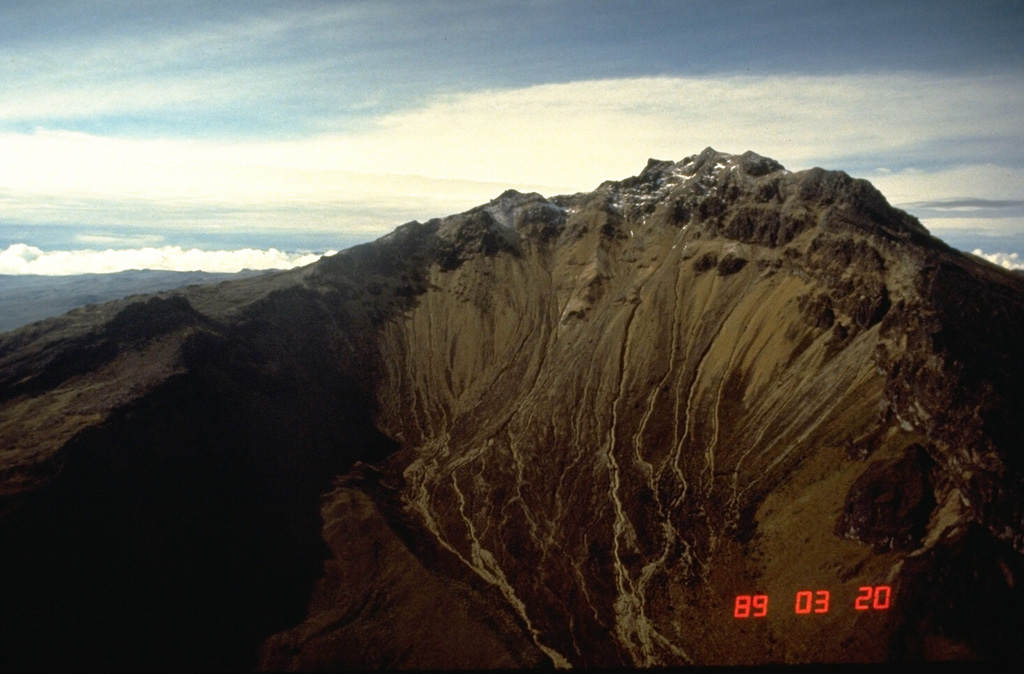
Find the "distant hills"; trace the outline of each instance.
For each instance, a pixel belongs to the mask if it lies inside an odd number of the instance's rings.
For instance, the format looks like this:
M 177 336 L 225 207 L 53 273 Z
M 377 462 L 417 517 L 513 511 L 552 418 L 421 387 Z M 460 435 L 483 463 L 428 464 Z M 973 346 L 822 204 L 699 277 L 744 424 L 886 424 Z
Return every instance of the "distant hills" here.
M 182 272 L 147 270 L 136 270 L 116 273 L 60 276 L 14 275 L 0 275 L 0 332 L 5 332 L 30 323 L 61 314 L 84 305 L 104 302 L 132 295 L 151 293 L 178 288 L 193 284 L 212 283 L 238 277 L 234 274 L 198 272 Z M 264 272 L 244 271 L 240 275 L 247 276 Z

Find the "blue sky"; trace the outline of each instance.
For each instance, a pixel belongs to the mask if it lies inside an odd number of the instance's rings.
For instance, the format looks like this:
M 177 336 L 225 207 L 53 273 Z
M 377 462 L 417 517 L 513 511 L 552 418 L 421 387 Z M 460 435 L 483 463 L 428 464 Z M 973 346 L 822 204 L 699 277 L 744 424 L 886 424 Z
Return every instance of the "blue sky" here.
M 174 248 L 324 251 L 381 235 L 404 221 L 450 214 L 488 200 L 510 186 L 553 194 L 592 189 L 603 180 L 637 174 L 649 157 L 679 159 L 709 146 L 728 152 L 758 151 L 795 170 L 821 165 L 870 179 L 897 205 L 918 216 L 934 233 L 965 249 L 981 248 L 991 256 L 1024 252 L 1024 2 L 1000 2 L 424 2 L 12 2 L 0 7 L 0 273 L 58 251 L 157 248 L 174 258 Z

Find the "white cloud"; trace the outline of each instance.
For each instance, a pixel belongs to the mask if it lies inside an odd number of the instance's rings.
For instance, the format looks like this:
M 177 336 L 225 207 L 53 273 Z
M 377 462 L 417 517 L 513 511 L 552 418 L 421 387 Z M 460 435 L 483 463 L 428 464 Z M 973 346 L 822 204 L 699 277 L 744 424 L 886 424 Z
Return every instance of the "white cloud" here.
M 165 237 L 159 234 L 132 234 L 120 235 L 98 234 L 79 234 L 74 237 L 76 242 L 94 246 L 106 245 L 112 247 L 116 246 L 121 247 L 137 245 L 154 245 L 163 241 Z
M 996 150 L 1001 139 L 1020 136 L 1019 109 L 1024 100 L 1024 84 L 1011 78 L 960 78 L 908 75 L 826 77 L 794 76 L 765 77 L 647 78 L 589 81 L 452 95 L 420 108 L 384 117 L 372 132 L 348 137 L 326 137 L 293 147 L 317 162 L 360 171 L 380 171 L 382 166 L 403 166 L 403 172 L 439 177 L 565 185 L 589 190 L 602 180 L 637 173 L 649 156 L 675 160 L 711 145 L 723 151 L 741 152 L 749 149 L 774 157 L 796 169 L 822 163 L 831 168 L 851 157 L 904 153 L 906 158 L 937 159 L 929 144 L 952 142 L 965 138 Z
M 356 173 L 316 158 L 323 149 L 315 142 L 297 147 L 290 144 L 230 144 L 194 141 L 112 138 L 74 132 L 38 130 L 30 134 L 0 133 L 0 201 L 3 205 L 3 218 L 12 222 L 112 225 L 191 226 L 196 229 L 290 229 L 382 233 L 405 221 L 445 215 L 467 209 L 502 193 L 510 184 L 467 180 L 454 180 L 401 174 L 402 166 L 380 166 L 382 173 Z M 529 191 L 556 192 L 542 186 L 519 183 L 513 186 Z
M 178 246 L 152 247 L 137 249 L 108 250 L 46 251 L 24 244 L 14 244 L 0 251 L 0 274 L 68 275 L 94 273 L 109 273 L 134 269 L 146 269 L 182 271 L 235 272 L 245 269 L 287 269 L 312 263 L 321 258 L 320 254 L 298 254 L 282 252 L 275 249 L 263 250 L 246 249 L 238 250 L 203 251 L 195 249 L 185 250 Z M 327 251 L 328 256 L 336 251 Z
M 70 31 L 57 40 L 45 39 L 13 46 L 0 44 L 0 61 L 4 62 L 5 76 L 0 85 L 0 121 L 20 122 L 53 119 L 78 120 L 108 115 L 124 116 L 180 110 L 201 111 L 240 109 L 294 90 L 309 65 L 265 56 L 294 43 L 296 36 L 322 31 L 337 41 L 358 9 L 345 7 L 313 8 L 294 7 L 266 16 L 249 16 L 223 21 L 187 22 L 175 28 L 154 31 L 152 26 L 136 26 L 128 35 L 119 32 L 120 21 L 111 21 L 112 35 L 106 31 Z
M 970 198 L 983 198 L 993 200 L 1020 200 L 1024 195 L 1024 168 L 1009 167 L 981 161 L 975 164 L 960 164 L 932 170 L 911 169 L 874 173 L 863 176 L 867 178 L 886 195 L 889 201 L 895 204 L 900 203 L 912 205 L 916 202 L 935 201 L 946 201 Z
M 937 234 L 950 230 L 971 231 L 982 235 L 1017 234 L 1024 233 L 1024 211 L 1019 204 L 1024 193 L 1024 169 L 984 163 L 975 165 L 962 165 L 927 171 L 915 169 L 887 172 L 875 172 L 866 176 L 887 198 L 894 205 L 918 217 L 928 229 Z
M 950 197 L 1018 198 L 1024 170 L 1002 167 L 1019 143 L 1024 82 L 1004 77 L 975 78 L 904 75 L 648 78 L 597 80 L 446 95 L 425 105 L 362 123 L 360 132 L 326 134 L 295 140 L 214 141 L 100 136 L 56 129 L 0 133 L 0 196 L 9 222 L 99 222 L 96 213 L 116 224 L 159 224 L 189 218 L 199 227 L 363 227 L 380 233 L 407 219 L 446 215 L 487 200 L 509 187 L 552 194 L 593 189 L 600 181 L 637 174 L 650 156 L 676 160 L 710 145 L 733 153 L 750 149 L 776 158 L 793 170 L 816 165 L 839 169 L 849 165 L 886 166 L 896 156 L 903 166 L 915 164 L 940 168 L 880 170 L 870 176 L 894 204 Z M 956 155 L 958 166 L 950 168 L 949 148 L 968 142 L 975 155 Z
M 1013 270 L 1020 269 L 1024 269 L 1024 259 L 1021 259 L 1018 253 L 1006 253 L 1000 252 L 988 254 L 984 253 L 981 249 L 974 249 L 973 254 L 1005 268 Z
M 917 216 L 923 225 L 933 233 L 941 237 L 943 232 L 953 231 L 962 232 L 973 232 L 980 236 L 987 236 L 1024 234 L 1024 218 L 994 218 L 978 217 L 964 218 L 929 215 L 923 216 L 912 209 L 904 209 L 913 215 Z

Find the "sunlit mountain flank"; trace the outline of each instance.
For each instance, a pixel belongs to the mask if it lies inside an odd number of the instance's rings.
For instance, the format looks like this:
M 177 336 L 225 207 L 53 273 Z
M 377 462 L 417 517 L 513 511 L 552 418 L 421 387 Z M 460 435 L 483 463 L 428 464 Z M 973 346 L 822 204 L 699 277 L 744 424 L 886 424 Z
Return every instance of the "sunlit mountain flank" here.
M 737 156 L 708 149 L 677 161 L 650 160 L 640 174 L 584 192 L 550 197 L 511 190 L 459 215 L 402 225 L 388 235 L 300 268 L 89 306 L 0 336 L 0 661 L 5 669 L 263 668 L 268 669 L 715 665 L 1019 659 L 1024 486 L 1018 449 L 1024 333 L 1024 277 L 948 246 L 866 181 L 824 169 L 793 171 L 752 151 Z

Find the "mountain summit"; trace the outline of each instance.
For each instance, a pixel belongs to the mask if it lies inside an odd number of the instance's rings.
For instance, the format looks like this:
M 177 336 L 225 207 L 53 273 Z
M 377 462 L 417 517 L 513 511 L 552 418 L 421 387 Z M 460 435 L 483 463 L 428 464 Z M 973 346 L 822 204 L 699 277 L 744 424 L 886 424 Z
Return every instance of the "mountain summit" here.
M 297 270 L 87 307 L 0 337 L 0 663 L 17 667 L 172 667 L 257 666 L 265 668 L 635 666 L 1019 657 L 1024 507 L 1018 419 L 1024 418 L 1024 280 L 944 245 L 862 179 L 823 169 L 793 172 L 753 152 L 733 156 L 710 149 L 677 162 L 651 160 L 640 174 L 584 193 L 549 198 L 512 191 L 462 214 L 403 225 L 382 238 Z

